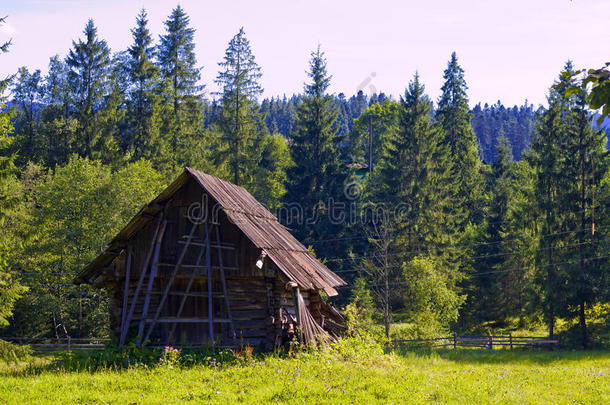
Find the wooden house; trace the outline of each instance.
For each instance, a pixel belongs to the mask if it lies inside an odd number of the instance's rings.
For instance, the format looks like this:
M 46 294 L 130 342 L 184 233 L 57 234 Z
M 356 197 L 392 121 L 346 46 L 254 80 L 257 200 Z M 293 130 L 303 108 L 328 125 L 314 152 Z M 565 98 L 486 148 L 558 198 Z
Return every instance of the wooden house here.
M 75 280 L 75 284 L 86 284 L 105 289 L 110 297 L 110 326 L 122 345 L 129 341 L 148 342 L 152 345 L 197 345 L 214 344 L 226 346 L 251 345 L 270 349 L 295 337 L 307 342 L 332 339 L 342 330 L 342 316 L 320 298 L 322 292 L 329 296 L 337 295 L 336 288 L 346 283 L 319 261 L 262 205 L 244 188 L 187 167 L 179 177 L 136 215 L 114 238 L 105 250 L 82 271 Z

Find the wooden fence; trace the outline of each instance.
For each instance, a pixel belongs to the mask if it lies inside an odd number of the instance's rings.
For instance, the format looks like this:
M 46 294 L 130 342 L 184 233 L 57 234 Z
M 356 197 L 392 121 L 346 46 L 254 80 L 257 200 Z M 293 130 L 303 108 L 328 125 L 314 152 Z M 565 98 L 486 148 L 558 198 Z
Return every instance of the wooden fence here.
M 28 345 L 35 351 L 65 351 L 69 352 L 72 350 L 96 350 L 103 349 L 106 343 L 111 340 L 107 338 L 36 338 L 14 337 L 0 337 L 0 340 L 2 340 L 17 344 Z
M 535 336 L 491 335 L 479 335 L 459 336 L 455 334 L 450 336 L 427 339 L 399 339 L 392 342 L 395 347 L 419 346 L 446 347 L 452 348 L 467 347 L 492 349 L 499 347 L 507 347 L 511 349 L 522 347 L 556 349 L 560 348 L 560 338 L 551 339 L 547 337 Z M 19 344 L 26 344 L 36 351 L 56 351 L 87 350 L 96 350 L 103 349 L 105 344 L 111 340 L 107 338 L 39 338 L 11 337 L 0 337 L 1 340 Z
M 537 348 L 560 349 L 560 341 L 558 337 L 552 339 L 548 337 L 534 336 L 514 336 L 510 333 L 507 335 L 479 335 L 459 336 L 455 334 L 451 336 L 428 339 L 413 339 L 393 340 L 394 346 L 399 347 L 425 345 L 435 347 L 468 347 L 492 349 L 495 347 L 507 347 L 511 349 L 522 347 Z

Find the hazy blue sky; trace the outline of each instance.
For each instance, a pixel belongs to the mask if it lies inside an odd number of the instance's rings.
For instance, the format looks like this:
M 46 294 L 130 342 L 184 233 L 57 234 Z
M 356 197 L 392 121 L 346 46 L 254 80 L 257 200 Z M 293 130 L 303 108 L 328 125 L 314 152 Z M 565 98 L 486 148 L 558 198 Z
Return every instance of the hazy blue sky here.
M 310 51 L 320 43 L 327 54 L 329 71 L 333 76 L 331 91 L 351 95 L 362 87 L 400 95 L 417 68 L 430 96 L 436 100 L 442 83 L 442 74 L 451 52 L 455 50 L 466 73 L 471 104 L 481 101 L 491 103 L 499 99 L 506 104 L 520 104 L 526 99 L 536 104 L 544 102 L 547 89 L 567 59 L 572 59 L 578 67 L 599 67 L 610 58 L 610 0 L 562 0 L 390 1 L 384 0 L 366 1 L 294 0 L 272 1 L 206 1 L 184 0 L 179 2 L 190 16 L 192 25 L 196 30 L 196 51 L 199 64 L 203 66 L 202 77 L 209 91 L 214 91 L 217 66 L 231 37 L 243 26 L 263 72 L 262 83 L 266 96 L 301 92 Z M 113 51 L 124 50 L 131 41 L 130 29 L 134 26 L 136 14 L 143 6 L 148 10 L 151 29 L 157 38 L 163 31 L 163 22 L 177 3 L 173 1 L 146 0 L 0 0 L 0 15 L 8 15 L 8 24 L 0 29 L 0 42 L 12 37 L 11 53 L 1 56 L 0 77 L 14 73 L 19 66 L 45 70 L 50 56 L 57 54 L 64 56 L 74 40 L 80 36 L 88 18 L 94 18 L 101 37 L 107 40 Z

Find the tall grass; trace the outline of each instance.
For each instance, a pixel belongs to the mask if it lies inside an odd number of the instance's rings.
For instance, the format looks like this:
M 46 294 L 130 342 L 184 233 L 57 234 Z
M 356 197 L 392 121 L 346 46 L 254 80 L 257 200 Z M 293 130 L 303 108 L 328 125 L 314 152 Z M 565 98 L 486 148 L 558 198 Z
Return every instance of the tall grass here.
M 255 352 L 247 347 L 240 351 L 193 353 L 183 350 L 175 359 L 165 358 L 163 353 L 152 362 L 134 362 L 127 366 L 113 362 L 92 363 L 96 354 L 73 354 L 70 360 L 63 356 L 42 359 L 45 363 L 23 368 L 0 369 L 0 403 L 176 403 L 180 402 L 239 403 L 547 403 L 575 403 L 598 404 L 610 403 L 610 352 L 524 352 L 467 350 L 386 351 L 371 339 L 345 339 L 327 348 L 294 350 L 264 354 Z M 89 357 L 89 363 L 80 361 Z

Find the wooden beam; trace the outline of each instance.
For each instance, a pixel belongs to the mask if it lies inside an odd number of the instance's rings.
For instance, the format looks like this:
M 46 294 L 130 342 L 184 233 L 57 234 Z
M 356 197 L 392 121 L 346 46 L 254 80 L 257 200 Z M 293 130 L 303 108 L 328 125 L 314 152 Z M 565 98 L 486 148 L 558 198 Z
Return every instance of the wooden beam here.
M 202 297 L 207 298 L 208 296 L 208 292 L 180 292 L 170 291 L 168 294 L 171 296 L 175 296 L 198 297 Z M 145 292 L 145 294 L 156 295 L 162 295 L 164 291 L 153 291 L 149 292 Z M 213 296 L 218 298 L 222 298 L 225 296 L 221 293 L 213 293 Z
M 206 271 L 208 267 L 207 264 L 202 265 L 184 264 L 180 267 L 187 269 L 191 268 L 194 269 L 206 269 Z M 231 267 L 215 266 L 210 266 L 214 269 L 235 270 L 239 270 L 239 268 L 237 267 L 229 266 Z M 175 264 L 167 263 L 158 263 L 158 266 L 161 267 L 175 266 Z
M 226 244 L 212 244 L 211 247 L 214 248 L 218 248 L 226 250 L 235 250 L 235 246 L 233 244 L 229 244 L 225 243 Z M 205 247 L 205 240 L 202 239 L 200 242 L 198 239 L 194 238 L 196 240 L 191 242 L 191 245 Z M 179 244 L 185 244 L 186 240 L 182 241 L 178 241 Z
M 152 291 L 155 276 L 163 238 L 164 232 L 168 221 L 164 221 L 159 236 L 155 242 L 155 248 L 153 260 L 152 259 L 150 274 L 147 289 L 148 292 Z M 150 302 L 150 295 L 145 295 L 144 305 L 141 318 L 145 319 L 147 315 Z M 138 331 L 137 346 L 140 347 L 142 342 L 142 336 L 144 328 L 144 322 L 141 321 L 139 325 Z
M 144 338 L 145 342 L 149 338 L 156 323 L 156 321 L 159 317 L 163 307 L 176 274 L 181 266 L 189 246 L 188 242 L 184 247 L 175 266 L 171 276 L 169 280 L 166 285 L 164 292 L 159 303 L 153 319 Z M 194 223 L 188 236 L 191 237 L 196 229 L 198 224 Z M 143 315 L 143 318 L 146 318 L 146 315 Z M 151 298 L 148 295 L 147 298 Z
M 162 226 L 162 220 L 160 216 L 153 234 L 147 254 L 146 258 L 142 267 L 140 276 L 130 307 L 129 312 L 126 319 L 124 324 L 124 328 L 121 332 L 119 346 L 122 346 L 125 342 L 126 337 L 128 328 L 134 313 L 137 299 L 145 277 L 155 244 L 157 238 L 159 233 L 160 232 L 164 232 L 166 222 Z M 160 231 L 160 227 L 162 230 Z
M 167 317 L 163 317 L 156 320 L 152 319 L 147 319 L 146 322 L 149 323 L 209 323 L 210 320 L 207 318 L 201 318 L 191 317 L 187 318 Z M 216 318 L 210 321 L 214 323 L 229 323 L 230 321 L 229 319 L 221 318 Z
M 123 336 L 123 332 L 125 328 L 126 321 L 127 315 L 128 297 L 129 293 L 129 285 L 131 273 L 132 253 L 132 245 L 128 246 L 125 281 L 123 299 L 122 305 L 121 322 L 121 332 L 120 336 Z

